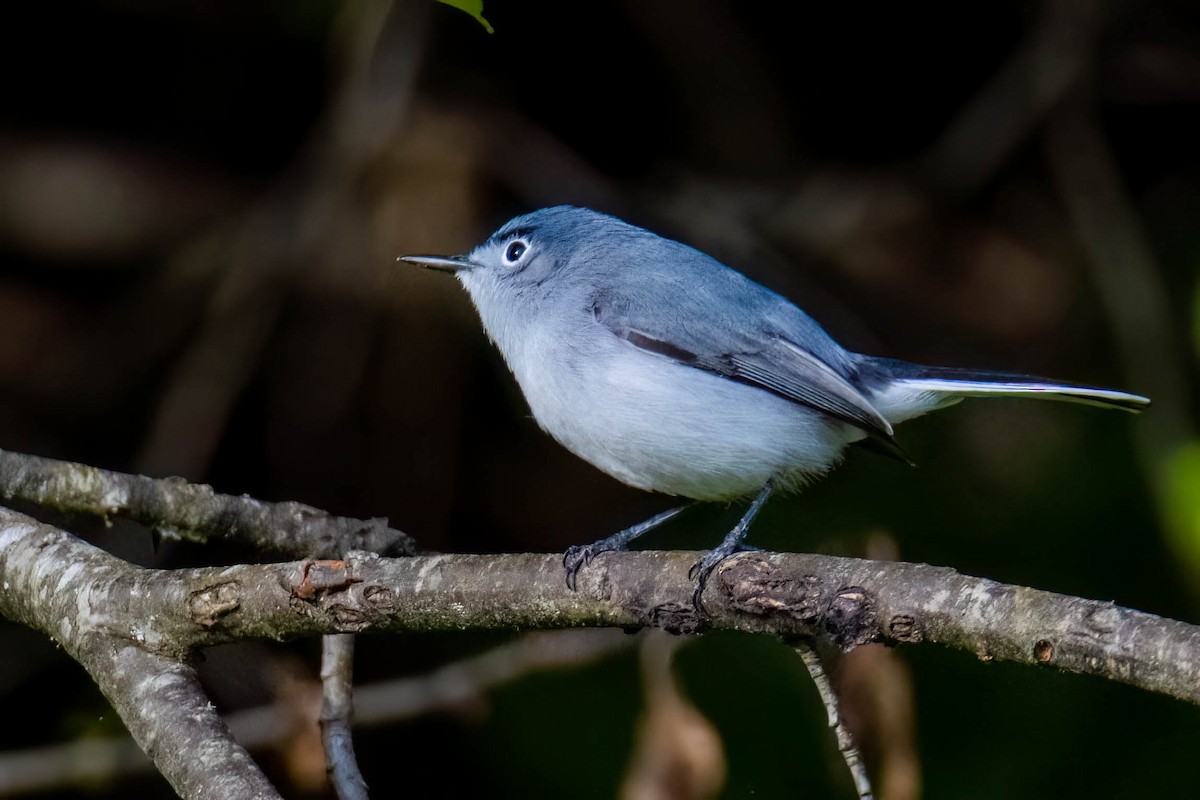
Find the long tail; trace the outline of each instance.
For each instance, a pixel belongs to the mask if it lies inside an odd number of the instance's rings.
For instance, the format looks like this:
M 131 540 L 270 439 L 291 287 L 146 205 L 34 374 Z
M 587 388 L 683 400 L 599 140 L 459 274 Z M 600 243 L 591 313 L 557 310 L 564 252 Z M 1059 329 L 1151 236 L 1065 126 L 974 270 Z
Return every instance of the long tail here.
M 1008 373 L 926 366 L 890 359 L 863 356 L 859 362 L 861 379 L 871 394 L 872 403 L 889 421 L 896 423 L 957 402 L 965 397 L 988 396 L 1007 396 L 1057 400 L 1117 409 L 1137 413 L 1148 407 L 1151 401 L 1143 396 L 1116 390 L 1068 383 L 1040 377 Z

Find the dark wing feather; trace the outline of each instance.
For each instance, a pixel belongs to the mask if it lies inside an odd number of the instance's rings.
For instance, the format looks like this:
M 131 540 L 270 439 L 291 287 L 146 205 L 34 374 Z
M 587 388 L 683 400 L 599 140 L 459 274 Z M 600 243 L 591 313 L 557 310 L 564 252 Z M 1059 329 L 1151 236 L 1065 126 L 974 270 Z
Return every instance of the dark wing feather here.
M 775 333 L 769 334 L 757 341 L 747 341 L 742 335 L 726 330 L 706 343 L 695 335 L 679 337 L 675 342 L 660 333 L 655 335 L 631 326 L 628 319 L 609 313 L 601 301 L 592 306 L 597 320 L 615 334 L 641 349 L 668 357 L 677 362 L 715 373 L 774 393 L 791 401 L 811 407 L 864 430 L 871 435 L 891 440 L 892 427 L 852 383 L 829 364 L 811 352 Z M 724 342 L 726 346 L 711 346 L 716 339 Z

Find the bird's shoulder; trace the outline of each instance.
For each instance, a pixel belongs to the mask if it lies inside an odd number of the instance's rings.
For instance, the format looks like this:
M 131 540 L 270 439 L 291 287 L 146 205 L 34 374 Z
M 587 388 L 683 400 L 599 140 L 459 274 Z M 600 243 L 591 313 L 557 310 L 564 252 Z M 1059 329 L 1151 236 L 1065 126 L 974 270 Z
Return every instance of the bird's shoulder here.
M 596 282 L 586 299 L 588 309 L 598 321 L 621 335 L 633 331 L 708 356 L 756 352 L 779 345 L 802 349 L 840 371 L 850 368 L 846 353 L 818 323 L 788 299 L 696 249 L 668 240 L 660 240 L 657 247 L 641 253 L 639 257 L 610 262 L 602 279 Z

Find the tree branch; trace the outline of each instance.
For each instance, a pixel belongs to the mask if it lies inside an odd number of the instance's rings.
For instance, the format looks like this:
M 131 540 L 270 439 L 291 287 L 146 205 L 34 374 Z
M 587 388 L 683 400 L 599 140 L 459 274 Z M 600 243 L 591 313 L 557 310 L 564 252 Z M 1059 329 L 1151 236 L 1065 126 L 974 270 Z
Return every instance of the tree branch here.
M 414 542 L 406 534 L 388 527 L 386 519 L 361 520 L 336 516 L 296 502 L 266 503 L 247 497 L 216 494 L 209 485 L 189 483 L 180 478 L 159 479 L 105 470 L 86 465 L 0 450 L 0 498 L 22 500 L 44 507 L 105 518 L 124 517 L 150 527 L 166 537 L 201 542 L 225 538 L 294 557 L 332 558 L 355 549 L 397 555 L 415 552 Z
M 186 798 L 275 798 L 280 797 L 243 748 L 237 744 L 204 693 L 193 669 L 180 660 L 142 646 L 156 635 L 149 620 L 138 620 L 121 600 L 131 589 L 132 566 L 55 529 L 4 509 L 0 531 L 0 613 L 45 632 L 86 669 L 139 744 L 179 794 Z
M 715 574 L 706 593 L 704 618 L 692 608 L 687 571 L 697 556 L 690 552 L 606 553 L 580 572 L 577 593 L 566 590 L 559 555 L 443 555 L 392 559 L 356 552 L 341 561 L 315 561 L 162 571 L 127 565 L 66 533 L 0 509 L 0 578 L 15 587 L 0 594 L 0 613 L 54 635 L 61 620 L 77 620 L 83 608 L 96 610 L 78 623 L 132 639 L 151 651 L 180 656 L 200 647 L 249 638 L 284 639 L 335 633 L 488 629 L 545 629 L 589 626 L 658 627 L 681 632 L 718 628 L 765 632 L 783 636 L 826 636 L 845 650 L 871 641 L 894 644 L 930 641 L 974 653 L 980 657 L 1054 666 L 1067 671 L 1097 675 L 1200 704 L 1200 627 L 1099 602 L 962 575 L 948 568 L 807 554 L 745 553 L 730 559 Z M 70 591 L 56 591 L 55 583 L 70 583 Z

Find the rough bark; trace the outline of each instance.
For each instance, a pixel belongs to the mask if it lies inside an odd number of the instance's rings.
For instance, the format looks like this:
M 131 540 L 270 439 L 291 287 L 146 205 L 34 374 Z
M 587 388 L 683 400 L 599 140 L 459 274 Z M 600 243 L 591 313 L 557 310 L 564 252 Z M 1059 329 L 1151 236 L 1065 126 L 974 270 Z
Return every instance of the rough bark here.
M 100 469 L 96 467 L 0 450 L 0 498 L 22 500 L 42 507 L 110 519 L 116 517 L 128 518 L 156 530 L 165 537 L 204 542 L 220 539 L 239 541 L 258 548 L 295 557 L 329 558 L 356 549 L 393 555 L 412 553 L 416 550 L 410 536 L 388 527 L 386 518 L 363 520 L 339 517 L 296 502 L 267 503 L 245 496 L 219 495 L 209 485 L 189 483 L 180 478 L 158 479 Z
M 68 534 L 9 511 L 1 511 L 0 613 L 61 638 L 60 626 L 121 637 L 151 652 L 181 659 L 198 647 L 249 638 L 284 639 L 335 633 L 561 628 L 586 626 L 659 627 L 682 633 L 717 628 L 765 632 L 781 636 L 826 636 L 845 650 L 867 642 L 902 644 L 927 641 L 966 650 L 986 660 L 1001 659 L 1097 675 L 1200 704 L 1200 627 L 1100 602 L 962 575 L 949 568 L 806 554 L 745 553 L 729 560 L 715 573 L 705 596 L 703 617 L 693 608 L 687 572 L 697 555 L 690 552 L 606 553 L 580 572 L 576 593 L 566 589 L 559 555 L 449 555 L 391 558 L 356 552 L 343 559 L 166 571 L 129 566 Z

